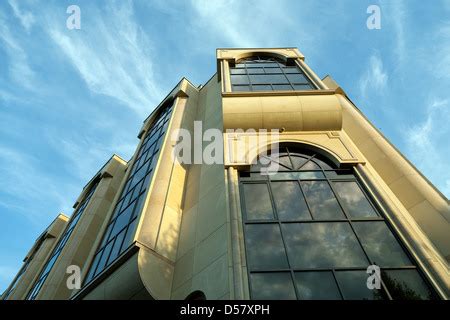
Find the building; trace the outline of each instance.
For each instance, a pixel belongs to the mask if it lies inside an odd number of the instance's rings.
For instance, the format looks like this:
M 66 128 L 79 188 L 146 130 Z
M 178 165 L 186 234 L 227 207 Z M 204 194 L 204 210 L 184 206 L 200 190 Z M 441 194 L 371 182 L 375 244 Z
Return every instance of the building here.
M 320 79 L 307 65 L 302 54 L 295 48 L 263 48 L 259 49 L 217 49 L 217 71 L 205 85 L 197 87 L 183 78 L 144 122 L 138 135 L 139 143 L 135 153 L 128 163 L 115 154 L 88 183 L 77 200 L 71 218 L 59 215 L 38 240 L 25 258 L 23 267 L 1 298 L 8 299 L 448 299 L 450 295 L 450 203 L 365 117 L 330 76 Z M 68 289 L 68 266 L 79 266 L 81 271 L 81 289 Z M 220 137 L 224 140 L 214 152 L 215 163 L 203 158 L 208 147 Z M 375 272 L 380 267 L 381 287 L 368 287 L 369 269 Z M 177 155 L 194 161 L 174 161 L 174 151 L 181 140 L 193 150 L 185 149 Z M 263 168 L 273 164 L 278 170 L 268 173 Z M 183 128 L 193 139 L 175 133 Z

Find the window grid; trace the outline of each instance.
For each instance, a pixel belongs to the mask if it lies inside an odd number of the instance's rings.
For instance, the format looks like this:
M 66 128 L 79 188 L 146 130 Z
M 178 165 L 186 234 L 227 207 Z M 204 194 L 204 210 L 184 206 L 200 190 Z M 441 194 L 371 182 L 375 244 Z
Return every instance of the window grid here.
M 253 58 L 242 60 L 233 67 L 230 67 L 230 77 L 233 91 L 270 91 L 313 90 L 315 87 L 302 70 L 296 65 L 287 65 L 272 58 L 267 58 L 253 57 Z
M 110 266 L 117 258 L 129 248 L 132 242 L 137 225 L 138 219 L 144 204 L 146 192 L 154 172 L 154 168 L 158 159 L 159 153 L 169 122 L 173 106 L 173 100 L 161 109 L 159 116 L 146 134 L 140 147 L 126 182 L 104 234 L 103 239 L 94 257 L 85 281 L 85 285 L 91 281 L 104 270 Z
M 341 299 L 347 299 L 342 289 L 342 285 L 338 280 L 337 273 L 345 271 L 366 271 L 367 266 L 371 264 L 378 264 L 372 260 L 361 240 L 361 236 L 354 227 L 354 223 L 363 222 L 385 223 L 387 229 L 394 237 L 397 243 L 410 262 L 410 264 L 401 265 L 381 265 L 382 274 L 381 289 L 378 293 L 378 298 L 394 299 L 383 279 L 383 273 L 398 270 L 416 270 L 429 290 L 429 298 L 436 298 L 435 294 L 423 277 L 421 270 L 417 267 L 407 249 L 397 237 L 391 227 L 381 215 L 379 210 L 374 204 L 351 170 L 347 169 L 337 169 L 325 163 L 323 158 L 313 153 L 302 154 L 306 160 L 299 168 L 295 168 L 290 151 L 286 147 L 280 155 L 284 155 L 288 157 L 291 167 L 287 168 L 280 163 L 280 172 L 298 172 L 309 162 L 317 162 L 320 169 L 315 171 L 323 173 L 323 178 L 305 179 L 285 179 L 274 176 L 260 175 L 260 167 L 256 165 L 252 166 L 249 172 L 241 172 L 240 181 L 241 205 L 243 209 L 244 237 L 250 286 L 249 284 L 251 298 L 254 294 L 252 288 L 252 274 L 289 273 L 294 290 L 296 299 L 301 299 L 300 293 L 296 279 L 296 274 L 312 272 L 331 272 Z M 363 267 L 324 267 L 298 268 L 294 267 L 291 261 L 287 243 L 283 229 L 285 225 L 306 224 L 340 223 L 349 225 L 352 233 L 364 255 L 368 265 Z M 246 230 L 247 225 L 277 225 L 283 246 L 283 251 L 287 260 L 287 268 L 254 268 L 249 264 L 248 237 Z M 311 219 L 284 220 L 279 217 L 279 213 L 273 192 L 273 182 L 288 182 L 296 181 L 309 212 Z M 318 219 L 314 217 L 308 198 L 302 185 L 303 181 L 323 181 L 328 185 L 332 193 L 344 215 L 344 219 Z M 350 182 L 358 185 L 366 200 L 375 211 L 376 217 L 355 218 L 349 215 L 347 210 L 343 204 L 343 198 L 338 194 L 334 182 Z M 267 185 L 274 219 L 249 219 L 246 207 L 244 185 L 263 184 Z M 342 178 L 335 176 L 342 173 Z M 337 175 L 330 175 L 331 171 Z M 295 151 L 293 155 L 299 155 Z
M 97 187 L 100 180 L 98 178 L 97 180 L 90 189 L 88 193 L 78 207 L 71 218 L 65 230 L 53 251 L 50 257 L 46 263 L 38 278 L 35 282 L 33 286 L 30 290 L 26 298 L 28 300 L 34 300 L 39 293 L 43 285 L 52 269 L 61 253 L 83 213 L 91 198 Z

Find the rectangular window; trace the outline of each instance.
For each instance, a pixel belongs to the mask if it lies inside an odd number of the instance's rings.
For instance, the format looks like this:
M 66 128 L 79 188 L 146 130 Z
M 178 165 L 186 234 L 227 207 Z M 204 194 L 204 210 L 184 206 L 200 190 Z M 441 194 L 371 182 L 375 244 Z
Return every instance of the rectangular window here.
M 295 66 L 286 66 L 281 63 L 267 60 L 266 62 L 250 62 L 238 64 L 234 67 L 230 67 L 230 74 L 232 89 L 234 91 L 279 91 L 302 90 L 309 90 L 314 89 L 313 85 L 307 78 L 299 67 Z
M 287 299 L 320 300 L 361 299 L 368 300 L 391 299 L 433 299 L 437 297 L 432 288 L 422 276 L 417 265 L 395 235 L 356 177 L 352 169 L 339 169 L 329 160 L 309 150 L 305 151 L 289 147 L 282 147 L 276 156 L 261 155 L 270 163 L 277 162 L 282 170 L 272 175 L 261 174 L 262 163 L 255 163 L 249 170 L 240 172 L 240 191 L 242 210 L 244 242 L 251 299 Z M 367 288 L 368 275 L 367 268 L 374 264 L 380 267 L 382 284 L 380 290 L 371 290 Z
M 290 263 L 295 268 L 334 268 L 357 267 L 367 267 L 369 264 L 359 243 L 349 224 L 345 222 L 329 222 L 325 223 L 298 223 L 283 224 L 282 229 L 287 248 Z
M 137 151 L 133 166 L 130 171 L 125 187 L 122 191 L 121 199 L 117 204 L 101 243 L 98 249 L 93 263 L 86 279 L 85 284 L 89 282 L 110 265 L 130 246 L 133 239 L 137 221 L 140 216 L 149 185 L 159 156 L 160 147 L 165 135 L 173 108 L 173 101 L 169 101 L 166 105 L 162 106 L 156 119 L 144 138 L 139 150 Z
M 30 290 L 26 298 L 28 300 L 34 300 L 39 293 L 42 286 L 52 269 L 60 255 L 70 237 L 78 222 L 89 202 L 97 187 L 100 180 L 97 178 L 96 182 L 92 184 L 88 192 L 73 214 L 60 238 L 53 251 L 48 261 L 47 261 L 35 283 Z
M 244 197 L 247 210 L 246 209 L 247 219 L 252 220 L 265 220 L 274 218 L 273 210 L 271 202 L 268 188 L 267 184 L 244 184 Z

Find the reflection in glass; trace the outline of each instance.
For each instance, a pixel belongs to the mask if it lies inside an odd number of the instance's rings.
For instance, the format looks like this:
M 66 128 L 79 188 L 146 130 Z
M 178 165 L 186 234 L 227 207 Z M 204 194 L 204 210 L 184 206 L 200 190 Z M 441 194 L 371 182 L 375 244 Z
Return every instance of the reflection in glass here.
M 305 194 L 308 203 L 313 215 L 314 219 L 337 219 L 344 218 L 344 215 L 330 187 L 326 181 L 302 181 L 301 184 Z
M 262 184 L 244 184 L 244 194 L 246 209 L 246 218 L 249 220 L 270 219 L 274 219 L 273 211 L 268 188 L 266 183 Z
M 279 220 L 290 220 L 307 219 L 311 219 L 306 203 L 300 189 L 298 182 L 294 181 L 287 182 L 272 182 L 271 185 L 278 216 Z
M 285 62 L 276 62 L 271 58 L 267 57 L 260 60 L 265 62 L 248 61 L 251 59 L 255 59 L 255 57 L 250 57 L 246 63 L 240 63 L 230 67 L 230 77 L 233 91 L 246 91 L 279 90 L 283 91 L 288 90 L 311 90 L 315 88 L 299 67 L 295 66 L 286 67 Z
M 287 268 L 288 266 L 286 254 L 282 241 L 280 231 L 278 224 L 250 224 L 245 226 L 246 235 L 247 253 L 248 265 L 250 270 L 260 270 L 266 268 Z
M 295 291 L 291 277 L 290 273 L 284 272 L 275 272 L 273 273 L 254 273 L 250 274 L 252 299 L 261 300 L 291 300 L 296 299 Z
M 252 166 L 250 171 L 241 173 L 241 196 L 243 200 L 244 236 L 252 299 L 292 298 L 305 299 L 377 299 L 431 299 L 437 297 L 390 229 L 382 214 L 372 205 L 363 188 L 358 182 L 352 169 L 339 169 L 326 158 L 318 158 L 314 152 L 301 150 L 282 145 L 277 152 L 270 155 L 273 165 L 280 168 L 278 172 L 268 175 L 261 173 L 262 166 Z M 369 290 L 366 283 L 371 275 L 365 272 L 370 264 L 381 266 L 382 290 Z M 268 159 L 265 152 L 259 159 Z M 278 165 L 276 158 L 284 165 Z
M 295 156 L 291 155 L 291 159 L 293 164 L 293 169 L 296 170 L 307 162 L 307 159 L 303 157 Z M 319 167 L 318 169 L 320 169 Z
M 384 221 L 375 221 L 371 222 L 354 222 L 353 225 L 358 236 L 371 261 L 378 265 L 383 267 L 404 266 L 411 265 L 411 262 L 387 226 Z
M 326 271 L 324 272 L 296 272 L 295 274 L 296 286 L 299 294 L 299 298 L 303 300 L 340 300 L 341 296 L 335 280 L 331 272 Z
M 272 159 L 277 162 L 281 165 L 283 166 L 278 169 L 282 170 L 286 170 L 286 168 L 291 169 L 292 167 L 292 165 L 288 156 L 283 156 L 279 157 L 275 156 L 271 156 Z
M 354 218 L 377 217 L 377 215 L 369 202 L 356 182 L 352 181 L 353 182 L 334 182 L 335 189 L 338 195 L 342 201 L 343 206 L 351 217 Z
M 294 268 L 327 268 L 350 267 L 367 267 L 368 262 L 349 224 L 345 222 L 327 222 L 325 223 L 291 223 L 282 225 L 282 229 L 289 257 L 290 264 Z
M 367 286 L 367 280 L 369 276 L 365 270 L 359 270 L 355 271 L 336 271 L 336 277 L 340 287 L 343 295 L 346 300 L 381 300 L 385 299 L 385 297 L 381 290 L 373 289 L 369 289 Z
M 382 272 L 382 279 L 388 290 L 394 300 L 430 300 L 436 298 L 434 296 L 417 271 L 418 270 L 386 270 Z
M 269 175 L 271 181 L 272 180 L 306 180 L 323 179 L 325 178 L 322 172 L 318 171 L 305 171 L 303 172 L 280 172 L 273 174 Z

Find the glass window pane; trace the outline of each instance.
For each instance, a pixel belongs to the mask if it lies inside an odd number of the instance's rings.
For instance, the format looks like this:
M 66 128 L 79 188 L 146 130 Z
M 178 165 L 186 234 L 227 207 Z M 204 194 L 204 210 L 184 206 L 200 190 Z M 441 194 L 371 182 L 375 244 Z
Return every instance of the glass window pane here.
M 251 295 L 252 299 L 257 300 L 292 300 L 296 299 L 295 291 L 291 277 L 290 273 L 276 272 L 271 273 L 256 273 L 250 274 L 251 291 Z
M 232 75 L 239 74 L 246 74 L 246 69 L 238 69 L 232 68 L 231 67 L 230 72 Z
M 231 83 L 234 84 L 247 84 L 249 83 L 247 75 L 231 75 Z
M 124 238 L 126 231 L 126 229 L 123 229 L 118 235 L 115 240 L 113 248 L 112 248 L 110 256 L 107 264 L 108 264 L 115 260 L 116 258 L 119 254 L 121 248 L 122 242 Z
M 354 222 L 353 225 L 358 236 L 371 261 L 382 267 L 402 266 L 411 265 L 411 262 L 400 245 L 397 240 L 391 232 L 384 221 L 373 221 L 371 222 Z
M 273 90 L 282 91 L 287 91 L 292 90 L 294 89 L 290 86 L 292 85 L 287 85 L 281 84 L 283 85 L 273 85 Z
M 393 299 L 398 300 L 430 300 L 435 299 L 435 297 L 420 275 L 417 270 L 386 270 L 382 272 L 382 279 Z
M 268 188 L 266 183 L 262 184 L 244 184 L 244 193 L 246 216 L 247 220 L 270 219 L 274 219 L 273 211 Z
M 87 283 L 91 280 L 94 275 L 95 270 L 97 266 L 98 262 L 101 257 L 101 253 L 103 252 L 98 252 L 100 253 L 97 253 L 90 267 L 90 269 L 85 281 L 85 283 Z
M 279 66 L 277 62 L 257 62 L 253 63 L 247 63 L 247 68 L 254 68 L 269 67 L 267 68 L 273 67 L 277 67 Z
M 325 170 L 329 170 L 333 169 L 330 165 L 323 161 L 317 158 L 313 158 L 315 159 L 313 161 L 317 163 L 321 168 Z
M 265 68 L 264 69 L 266 74 L 282 74 L 282 70 L 278 67 L 269 68 L 267 67 Z
M 250 86 L 246 85 L 241 86 L 243 85 L 237 86 L 233 85 L 232 89 L 234 90 L 232 91 L 251 91 L 250 88 Z
M 333 179 L 355 179 L 355 177 L 351 171 L 347 170 L 337 170 L 335 171 L 326 171 L 325 173 L 328 178 Z
M 299 272 L 295 273 L 295 277 L 296 285 L 299 295 L 299 299 L 304 300 L 341 300 L 341 296 L 335 280 L 333 274 L 327 271 L 325 272 Z
M 293 86 L 295 90 L 312 90 L 315 88 L 309 84 L 294 84 Z
M 344 222 L 329 222 L 325 223 L 291 223 L 282 225 L 283 234 L 287 249 L 290 263 L 293 268 L 327 268 L 350 267 L 368 267 L 368 262 L 363 251 L 348 223 Z
M 358 271 L 336 271 L 336 277 L 345 300 L 382 300 L 387 299 L 385 295 L 381 290 L 373 289 L 369 289 L 367 286 L 367 280 L 370 275 L 364 270 Z
M 356 182 L 333 182 L 336 191 L 341 200 L 343 206 L 347 213 L 353 218 L 377 217 L 377 214 L 360 188 Z
M 298 168 L 298 170 L 321 170 L 319 166 L 314 162 L 310 160 L 305 164 Z
M 301 184 L 305 194 L 308 203 L 313 215 L 314 219 L 341 219 L 345 217 L 329 185 L 326 181 L 302 181 Z
M 133 203 L 126 208 L 117 218 L 115 222 L 114 226 L 109 237 L 110 238 L 114 236 L 125 227 L 128 223 L 130 219 L 135 203 L 134 201 Z
M 302 84 L 308 84 L 308 82 L 306 78 L 303 74 L 288 74 L 287 77 L 291 83 Z
M 301 70 L 299 68 L 295 67 L 284 67 L 283 69 L 285 73 L 290 74 L 302 73 L 301 72 Z
M 276 74 L 272 75 L 251 75 L 249 76 L 252 84 L 288 84 L 288 82 L 286 78 L 283 74 Z
M 307 162 L 307 160 L 306 158 L 293 155 L 291 155 L 291 158 L 293 165 L 294 170 L 296 170 L 301 166 Z
M 281 165 L 283 165 L 278 169 L 281 170 L 285 170 L 287 169 L 292 170 L 292 165 L 290 160 L 288 156 L 276 155 L 274 154 L 270 156 L 270 158 Z
M 251 270 L 282 269 L 288 267 L 287 259 L 281 236 L 280 230 L 278 224 L 249 224 L 245 226 L 245 234 L 248 268 Z
M 138 219 L 134 219 L 129 225 L 124 239 L 120 253 L 124 252 L 130 245 L 133 242 L 134 238 L 136 232 L 137 222 Z
M 300 189 L 298 182 L 294 181 L 291 182 L 288 181 L 284 182 L 275 182 L 271 183 L 272 190 L 276 207 L 277 208 L 278 218 L 281 220 L 290 220 L 307 219 L 311 219 L 306 203 Z
M 97 274 L 98 274 L 102 271 L 105 266 L 113 245 L 113 241 L 110 241 L 103 250 L 103 253 L 99 261 L 98 266 L 96 273 Z
M 307 171 L 303 172 L 278 172 L 274 174 L 269 175 L 270 179 L 270 180 L 274 181 L 275 180 L 296 180 L 301 179 L 299 180 L 305 179 L 303 180 L 318 179 L 323 179 L 325 178 L 322 172 L 316 171 L 312 171 L 310 172 Z
M 264 69 L 260 68 L 250 68 L 252 69 L 248 69 L 248 73 L 251 74 L 264 74 Z
M 252 85 L 252 90 L 255 91 L 272 91 L 272 87 L 269 85 Z

